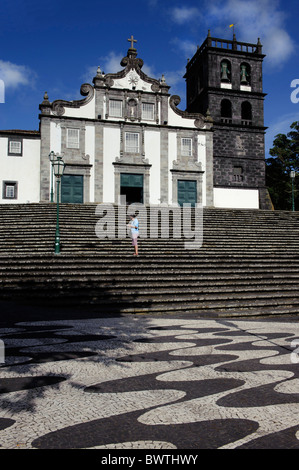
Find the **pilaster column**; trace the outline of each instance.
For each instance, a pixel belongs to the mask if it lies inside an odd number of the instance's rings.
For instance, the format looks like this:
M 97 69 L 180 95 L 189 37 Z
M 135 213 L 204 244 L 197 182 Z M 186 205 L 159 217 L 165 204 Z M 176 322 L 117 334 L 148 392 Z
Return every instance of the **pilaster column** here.
M 213 168 L 213 132 L 211 131 L 207 131 L 206 134 L 206 206 L 214 206 L 214 202 L 213 191 L 214 187 Z
M 50 123 L 51 121 L 49 117 L 43 117 L 42 115 L 40 122 L 41 139 L 40 160 L 40 202 L 50 202 L 50 180 L 51 172 L 49 159 L 50 147 Z
M 169 179 L 168 156 L 168 151 L 169 147 L 168 142 L 168 130 L 161 127 L 160 140 L 160 203 L 168 203 L 168 195 Z
M 99 203 L 103 202 L 103 163 L 104 141 L 104 128 L 102 123 L 98 122 L 95 125 L 95 157 L 94 164 L 95 186 L 94 190 L 95 198 L 95 202 Z

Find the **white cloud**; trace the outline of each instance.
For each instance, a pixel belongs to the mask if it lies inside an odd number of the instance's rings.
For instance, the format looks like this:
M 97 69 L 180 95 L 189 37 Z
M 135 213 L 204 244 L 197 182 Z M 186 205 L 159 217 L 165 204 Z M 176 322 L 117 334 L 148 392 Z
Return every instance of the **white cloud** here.
M 291 57 L 295 50 L 295 44 L 286 30 L 285 25 L 287 15 L 280 6 L 279 0 L 207 0 L 203 6 L 201 13 L 197 8 L 186 5 L 180 8 L 173 8 L 171 12 L 171 18 L 177 24 L 191 25 L 200 20 L 199 29 L 204 26 L 207 29 L 211 29 L 212 36 L 227 38 L 230 33 L 229 25 L 234 23 L 237 40 L 247 42 L 256 43 L 259 36 L 264 47 L 263 51 L 267 55 L 266 64 L 276 67 L 283 64 Z
M 193 57 L 197 49 L 197 45 L 192 41 L 185 39 L 174 38 L 172 42 L 175 46 L 177 48 L 181 51 L 182 51 L 186 59 L 189 58 Z
M 170 71 L 171 70 L 163 72 L 167 84 L 172 87 L 179 85 L 183 85 L 185 88 L 185 83 L 183 79 L 183 77 L 185 73 L 185 68 L 182 68 L 182 69 Z
M 111 73 L 116 73 L 122 70 L 123 68 L 120 63 L 124 55 L 120 53 L 117 53 L 111 50 L 107 55 L 99 58 L 98 64 L 91 66 L 87 67 L 86 71 L 82 77 L 85 82 L 91 83 L 93 78 L 96 76 L 98 67 L 100 66 L 101 71 L 106 74 Z
M 106 73 L 114 73 L 119 72 L 123 68 L 120 64 L 121 61 L 124 56 L 124 54 L 120 53 L 116 53 L 112 50 L 106 57 L 102 58 L 102 60 L 101 64 L 99 64 L 102 70 Z
M 5 89 L 15 89 L 20 86 L 25 86 L 32 85 L 35 79 L 35 75 L 28 67 L 21 65 L 14 64 L 8 61 L 0 60 L 0 79 L 4 81 Z
M 267 55 L 268 63 L 272 66 L 281 65 L 285 62 L 292 56 L 295 51 L 295 46 L 293 41 L 287 32 L 281 29 L 277 29 L 269 32 L 265 35 L 263 42 L 265 52 Z
M 149 77 L 158 79 L 161 78 L 161 74 L 159 77 L 157 74 L 154 67 L 150 65 L 146 64 L 144 64 L 142 68 L 143 73 L 144 73 Z
M 222 25 L 225 23 L 228 29 L 228 25 L 235 22 L 235 32 L 238 40 L 255 43 L 260 36 L 267 58 L 267 63 L 273 66 L 277 66 L 288 60 L 295 50 L 295 45 L 285 28 L 286 13 L 280 9 L 278 0 L 231 0 L 223 1 L 215 0 L 207 5 L 208 18 L 210 19 L 211 23 L 215 22 Z
M 97 70 L 98 66 L 94 65 L 95 66 L 89 66 L 86 68 L 86 72 L 81 76 L 81 78 L 84 82 L 85 83 L 92 83 L 92 79 L 96 76 L 97 72 Z
M 124 68 L 120 64 L 124 54 L 113 52 L 115 51 L 111 51 L 105 56 L 100 57 L 97 65 L 89 66 L 87 67 L 86 71 L 82 76 L 83 81 L 88 83 L 92 83 L 92 79 L 96 76 L 98 67 L 100 66 L 101 71 L 106 74 L 111 73 L 116 73 L 122 70 Z
M 185 6 L 181 7 L 176 7 L 171 10 L 171 16 L 174 22 L 178 24 L 182 24 L 187 22 L 191 20 L 195 17 L 196 17 L 200 16 L 200 12 L 198 8 L 194 7 L 188 7 Z

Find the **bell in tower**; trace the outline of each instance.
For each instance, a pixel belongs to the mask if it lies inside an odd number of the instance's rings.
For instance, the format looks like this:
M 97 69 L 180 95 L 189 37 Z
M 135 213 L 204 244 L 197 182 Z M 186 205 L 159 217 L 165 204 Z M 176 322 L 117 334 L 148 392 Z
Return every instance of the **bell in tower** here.
M 230 73 L 229 66 L 228 62 L 224 61 L 222 61 L 221 64 L 221 81 L 224 82 L 230 82 Z
M 241 67 L 241 84 L 247 85 L 248 83 L 248 75 L 247 68 L 246 64 L 242 64 Z

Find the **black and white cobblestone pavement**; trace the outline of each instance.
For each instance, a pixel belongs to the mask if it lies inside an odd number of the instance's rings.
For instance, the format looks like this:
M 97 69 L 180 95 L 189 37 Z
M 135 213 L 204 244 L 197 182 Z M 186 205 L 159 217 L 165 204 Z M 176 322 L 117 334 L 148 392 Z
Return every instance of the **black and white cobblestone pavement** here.
M 0 324 L 0 337 L 5 347 L 5 362 L 0 365 L 0 445 L 2 449 L 30 448 L 50 449 L 210 449 L 299 448 L 299 328 L 297 320 L 275 319 L 198 318 L 194 316 L 130 316 L 121 317 L 35 321 L 17 321 L 6 326 Z

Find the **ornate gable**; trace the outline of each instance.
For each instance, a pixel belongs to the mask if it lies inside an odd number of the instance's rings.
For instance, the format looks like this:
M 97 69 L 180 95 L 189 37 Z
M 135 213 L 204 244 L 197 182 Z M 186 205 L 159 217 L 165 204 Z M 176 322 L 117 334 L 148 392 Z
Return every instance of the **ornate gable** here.
M 99 68 L 96 77 L 94 77 L 93 82 L 96 88 L 97 87 L 118 88 L 157 93 L 162 92 L 163 94 L 168 93 L 169 87 L 162 78 L 160 81 L 150 77 L 141 70 L 144 63 L 142 59 L 137 57 L 137 49 L 133 47 L 135 40 L 132 36 L 127 40 L 131 42 L 131 46 L 128 50 L 127 55 L 121 60 L 120 64 L 124 69 L 116 73 L 103 74 Z

